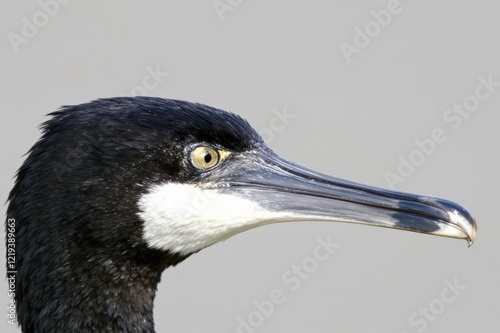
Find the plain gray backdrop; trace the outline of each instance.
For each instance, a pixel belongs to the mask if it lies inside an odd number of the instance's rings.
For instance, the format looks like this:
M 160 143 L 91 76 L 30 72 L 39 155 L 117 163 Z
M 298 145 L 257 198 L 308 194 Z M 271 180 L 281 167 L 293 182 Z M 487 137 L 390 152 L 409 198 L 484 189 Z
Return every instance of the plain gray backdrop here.
M 440 197 L 461 203 L 473 213 L 479 226 L 476 243 L 469 249 L 465 241 L 349 224 L 304 222 L 274 225 L 255 229 L 204 250 L 163 274 L 154 306 L 157 332 L 457 332 L 496 331 L 498 324 L 500 290 L 498 198 L 500 161 L 499 157 L 500 85 L 479 88 L 483 99 L 474 98 L 480 79 L 500 82 L 499 3 L 492 1 L 291 1 L 206 0 L 202 1 L 28 1 L 19 2 L 3 1 L 0 13 L 1 87 L 1 202 L 5 202 L 24 155 L 40 135 L 38 125 L 46 119 L 45 115 L 63 105 L 77 104 L 104 97 L 141 94 L 200 102 L 240 114 L 264 135 L 270 146 L 283 157 L 318 171 L 388 189 L 387 172 L 398 175 L 400 161 L 412 159 L 417 165 L 393 186 L 398 190 Z M 323 263 L 310 261 L 319 238 L 330 238 L 340 246 Z M 305 263 L 311 272 L 295 291 L 282 279 L 293 266 Z M 435 129 L 441 129 L 446 138 L 424 154 L 415 141 L 427 142 Z M 263 312 L 256 304 L 265 304 L 273 290 L 280 290 L 287 300 Z M 8 324 L 4 306 L 1 332 L 18 332 Z M 3 278 L 2 305 L 8 305 L 7 288 Z M 453 106 L 471 109 L 457 118 Z M 280 122 L 274 118 L 285 112 L 294 116 Z M 252 326 L 238 327 L 243 321 Z

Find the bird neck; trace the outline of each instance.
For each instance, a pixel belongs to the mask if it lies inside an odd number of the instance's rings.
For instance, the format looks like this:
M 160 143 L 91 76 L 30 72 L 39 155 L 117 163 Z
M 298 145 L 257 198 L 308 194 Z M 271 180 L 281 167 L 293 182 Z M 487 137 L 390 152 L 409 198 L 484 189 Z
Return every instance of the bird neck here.
M 106 268 L 112 270 L 111 274 L 105 275 L 100 275 L 90 272 L 87 281 L 87 286 L 81 289 L 75 288 L 72 299 L 79 301 L 70 303 L 70 309 L 62 321 L 69 326 L 64 331 L 76 324 L 80 333 L 88 328 L 88 332 L 154 332 L 153 306 L 158 283 L 162 272 L 157 272 L 119 267 Z
M 32 276 L 26 290 L 18 301 L 18 318 L 24 332 L 142 332 L 146 333 L 154 332 L 153 308 L 155 295 L 162 271 L 172 263 L 164 262 L 158 265 L 142 264 L 135 261 L 117 262 L 111 259 L 105 259 L 93 257 L 92 264 L 70 265 L 65 264 L 57 270 L 57 274 Z

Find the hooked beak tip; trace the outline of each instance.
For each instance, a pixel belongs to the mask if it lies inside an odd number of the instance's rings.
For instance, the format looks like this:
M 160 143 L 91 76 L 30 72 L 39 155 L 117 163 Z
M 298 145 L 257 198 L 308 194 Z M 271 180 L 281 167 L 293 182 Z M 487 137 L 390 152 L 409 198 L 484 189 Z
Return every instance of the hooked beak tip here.
M 447 211 L 449 217 L 449 221 L 453 227 L 457 229 L 463 234 L 463 238 L 467 240 L 469 248 L 474 242 L 476 237 L 477 229 L 477 225 L 474 217 L 470 214 L 468 210 L 461 206 L 453 202 L 441 199 L 433 199 L 429 198 L 428 200 L 438 204 L 440 206 Z
M 469 248 L 474 243 L 476 236 L 477 229 L 477 225 L 475 220 L 472 216 L 466 209 L 462 208 L 461 211 L 455 210 L 449 212 L 450 220 L 457 226 L 462 229 L 462 231 L 465 235 Z

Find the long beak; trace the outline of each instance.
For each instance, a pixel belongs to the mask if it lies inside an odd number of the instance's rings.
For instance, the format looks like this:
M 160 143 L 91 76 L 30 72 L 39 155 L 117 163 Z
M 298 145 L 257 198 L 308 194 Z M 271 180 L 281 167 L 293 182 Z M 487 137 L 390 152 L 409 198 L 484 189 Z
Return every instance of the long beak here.
M 261 224 L 299 220 L 334 221 L 363 224 L 455 238 L 466 239 L 471 246 L 476 236 L 476 222 L 469 212 L 458 204 L 441 199 L 386 190 L 359 184 L 321 174 L 284 160 L 269 150 L 265 149 L 236 155 L 218 171 L 212 175 L 206 185 L 210 188 L 216 188 L 218 192 L 234 195 L 252 201 L 268 211 L 279 213 L 279 217 Z

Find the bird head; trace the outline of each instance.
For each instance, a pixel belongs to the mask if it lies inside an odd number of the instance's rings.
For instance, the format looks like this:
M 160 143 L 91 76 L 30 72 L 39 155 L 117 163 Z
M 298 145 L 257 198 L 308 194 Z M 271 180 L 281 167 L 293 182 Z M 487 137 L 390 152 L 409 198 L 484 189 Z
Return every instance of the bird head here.
M 450 201 L 380 189 L 328 176 L 305 168 L 281 158 L 268 147 L 257 132 L 243 119 L 237 115 L 200 104 L 155 98 L 138 97 L 109 99 L 66 108 L 53 114 L 53 118 L 45 124 L 45 137 L 37 144 L 47 145 L 47 149 L 33 149 L 32 155 L 39 152 L 46 163 L 41 165 L 47 179 L 53 179 L 49 187 L 58 189 L 67 202 L 65 216 L 75 214 L 73 220 L 97 221 L 81 226 L 86 236 L 96 235 L 95 241 L 109 242 L 115 236 L 114 243 L 132 246 L 144 245 L 148 248 L 185 256 L 246 230 L 270 223 L 293 221 L 329 221 L 355 223 L 465 239 L 471 244 L 474 240 L 476 228 L 475 221 L 466 209 Z M 117 221 L 117 216 L 122 223 L 108 225 L 105 221 Z M 47 172 L 56 173 L 56 177 L 47 176 Z M 85 218 L 97 214 L 93 219 Z

